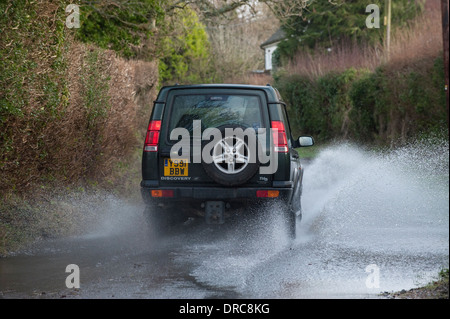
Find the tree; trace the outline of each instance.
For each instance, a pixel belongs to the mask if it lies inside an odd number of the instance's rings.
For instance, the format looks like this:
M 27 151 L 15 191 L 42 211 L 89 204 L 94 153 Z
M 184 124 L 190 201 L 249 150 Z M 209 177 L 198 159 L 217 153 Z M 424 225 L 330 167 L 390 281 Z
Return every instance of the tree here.
M 205 19 L 210 20 L 227 14 L 243 7 L 247 8 L 249 12 L 256 14 L 258 11 L 258 7 L 260 4 L 264 4 L 281 20 L 287 17 L 301 15 L 302 11 L 307 7 L 310 0 L 235 0 L 231 1 L 223 0 L 199 0 L 193 1 L 183 0 L 179 0 L 178 3 L 192 2 L 202 14 Z
M 287 36 L 286 40 L 279 45 L 279 54 L 282 59 L 292 58 L 298 49 L 313 49 L 317 46 L 332 48 L 335 44 L 345 42 L 376 44 L 383 40 L 384 32 L 383 28 L 377 29 L 370 29 L 366 27 L 365 22 L 367 15 L 365 10 L 368 2 L 360 0 L 338 0 L 334 1 L 326 0 L 317 0 L 311 2 L 308 7 L 299 14 L 293 14 L 286 19 L 283 24 L 283 28 Z M 409 20 L 417 15 L 423 8 L 423 0 L 397 0 L 392 3 L 392 22 L 394 26 L 399 26 L 404 24 Z M 378 5 L 381 10 L 384 10 L 384 1 L 380 0 L 373 0 L 369 2 Z
M 158 41 L 170 36 L 173 31 L 172 24 L 175 17 L 182 15 L 184 11 L 194 10 L 199 16 L 201 20 L 210 24 L 225 17 L 236 17 L 237 10 L 245 8 L 248 13 L 257 14 L 261 5 L 266 5 L 281 22 L 287 17 L 299 15 L 307 5 L 308 0 L 197 0 L 98 0 L 79 0 L 81 8 L 81 27 L 77 33 L 78 39 L 87 42 L 92 42 L 102 48 L 113 49 L 123 56 L 132 58 L 137 57 L 153 58 L 164 55 L 162 51 L 158 51 Z
M 209 82 L 211 77 L 210 70 L 210 46 L 204 25 L 200 21 L 195 11 L 187 7 L 182 9 L 175 9 L 176 14 L 170 20 L 171 31 L 169 36 L 165 37 L 160 44 L 160 48 L 164 53 L 159 60 L 160 84 L 173 84 L 177 82 L 190 83 L 202 83 Z
M 81 26 L 77 33 L 77 38 L 85 42 L 90 42 L 94 43 L 100 47 L 114 50 L 126 57 L 137 57 L 140 48 L 150 36 L 154 36 L 159 32 L 158 28 L 164 26 L 164 20 L 168 10 L 167 4 L 171 1 L 165 1 L 166 5 L 162 5 L 160 0 L 141 0 L 137 1 L 125 0 L 101 0 L 97 1 L 81 0 Z
M 102 48 L 114 50 L 123 57 L 147 60 L 159 60 L 160 83 L 165 84 L 180 81 L 185 83 L 208 82 L 208 74 L 209 44 L 204 25 L 200 22 L 196 12 L 189 5 L 189 1 L 133 0 L 102 0 L 96 1 L 82 0 L 81 17 L 81 27 L 77 34 L 78 38 L 85 42 L 91 42 Z

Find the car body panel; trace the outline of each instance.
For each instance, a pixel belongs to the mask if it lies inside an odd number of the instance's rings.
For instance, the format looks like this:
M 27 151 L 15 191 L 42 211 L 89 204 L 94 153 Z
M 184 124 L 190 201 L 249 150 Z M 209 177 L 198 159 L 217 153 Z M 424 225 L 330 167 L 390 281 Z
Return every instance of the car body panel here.
M 270 190 L 277 191 L 279 195 L 276 199 L 283 201 L 294 212 L 301 210 L 300 200 L 302 187 L 303 171 L 298 153 L 294 148 L 299 146 L 298 140 L 292 139 L 286 108 L 277 90 L 271 86 L 207 84 L 205 85 L 180 85 L 165 87 L 161 89 L 155 102 L 150 120 L 161 120 L 161 129 L 159 137 L 158 152 L 143 152 L 142 163 L 142 174 L 141 191 L 144 202 L 148 205 L 170 206 L 176 204 L 194 204 L 197 208 L 205 201 L 220 200 L 229 203 L 241 203 L 269 201 L 274 198 L 260 198 L 256 195 L 258 190 Z M 272 174 L 262 174 L 258 172 L 243 184 L 233 187 L 221 185 L 205 173 L 204 167 L 193 159 L 194 149 L 194 143 L 192 137 L 189 142 L 190 154 L 188 164 L 181 163 L 183 167 L 182 176 L 165 176 L 166 169 L 180 163 L 167 162 L 175 143 L 168 138 L 172 103 L 176 98 L 195 94 L 254 96 L 258 97 L 262 106 L 261 111 L 262 122 L 261 127 L 270 128 L 272 121 L 281 121 L 285 124 L 288 148 L 287 152 L 274 153 L 277 157 L 278 169 Z M 151 194 L 151 190 L 171 190 L 171 198 L 154 198 Z

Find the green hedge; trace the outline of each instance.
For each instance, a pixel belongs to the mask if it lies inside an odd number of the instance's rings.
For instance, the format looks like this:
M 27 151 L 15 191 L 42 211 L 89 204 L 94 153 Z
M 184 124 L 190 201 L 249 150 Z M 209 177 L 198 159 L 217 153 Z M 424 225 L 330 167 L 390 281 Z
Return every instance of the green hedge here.
M 301 75 L 287 76 L 279 75 L 275 77 L 275 84 L 288 105 L 288 111 L 292 119 L 291 123 L 294 134 L 311 134 L 319 140 L 326 141 L 333 139 L 349 139 L 359 142 L 374 142 L 382 144 L 406 140 L 419 134 L 440 133 L 447 127 L 446 118 L 446 109 L 444 85 L 444 71 L 442 57 L 430 59 L 424 59 L 407 66 L 397 67 L 390 65 L 381 66 L 374 71 L 349 69 L 340 73 L 331 73 L 316 79 Z

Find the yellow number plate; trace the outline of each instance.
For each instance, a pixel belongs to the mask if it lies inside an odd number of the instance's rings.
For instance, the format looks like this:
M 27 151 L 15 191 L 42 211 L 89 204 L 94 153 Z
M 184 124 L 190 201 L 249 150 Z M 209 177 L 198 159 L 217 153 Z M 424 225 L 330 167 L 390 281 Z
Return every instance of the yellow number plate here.
M 188 160 L 182 159 L 175 159 L 173 160 L 169 158 L 165 158 L 167 159 L 164 159 L 164 176 L 188 176 Z

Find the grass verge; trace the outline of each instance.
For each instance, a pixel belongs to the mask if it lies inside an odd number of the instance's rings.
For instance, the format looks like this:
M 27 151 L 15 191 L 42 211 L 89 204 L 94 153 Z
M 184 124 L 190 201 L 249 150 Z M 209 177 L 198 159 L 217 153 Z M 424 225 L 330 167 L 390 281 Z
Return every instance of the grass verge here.
M 388 298 L 397 299 L 449 299 L 449 269 L 447 268 L 440 271 L 437 278 L 426 285 L 425 286 L 408 290 L 402 290 L 398 292 L 390 293 L 386 292 L 381 295 Z

